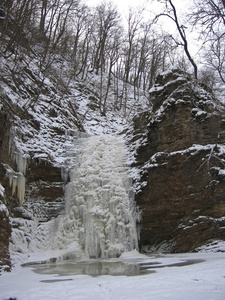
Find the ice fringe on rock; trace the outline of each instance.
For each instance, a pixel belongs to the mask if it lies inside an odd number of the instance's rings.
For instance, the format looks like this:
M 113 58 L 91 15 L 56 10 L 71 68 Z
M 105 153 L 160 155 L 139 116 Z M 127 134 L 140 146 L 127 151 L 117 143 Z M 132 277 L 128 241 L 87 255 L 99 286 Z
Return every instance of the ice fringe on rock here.
M 12 168 L 5 164 L 4 166 L 6 170 L 6 176 L 9 180 L 9 184 L 12 189 L 12 195 L 16 194 L 19 200 L 21 205 L 23 204 L 25 195 L 25 179 L 24 175 L 20 172 L 15 172 Z
M 9 153 L 11 156 L 14 162 L 16 163 L 17 167 L 17 171 L 23 174 L 24 175 L 26 175 L 27 163 L 27 161 L 28 155 L 25 155 L 18 150 L 15 144 L 14 138 L 14 134 L 12 130 L 11 130 L 10 134 L 9 145 Z
M 60 228 L 57 235 L 57 245 L 62 249 L 70 246 L 75 240 L 79 243 L 89 258 L 100 258 L 117 257 L 125 251 L 130 251 L 138 248 L 138 240 L 137 235 L 136 222 L 139 217 L 137 208 L 135 206 L 133 196 L 131 191 L 132 187 L 130 179 L 128 177 L 126 162 L 126 154 L 124 142 L 120 139 L 114 136 L 108 135 L 93 136 L 83 141 L 83 150 L 80 155 L 79 163 L 70 171 L 70 182 L 67 184 L 65 193 L 66 205 L 65 216 L 62 217 Z
M 16 194 L 19 200 L 21 205 L 23 204 L 25 196 L 25 177 L 27 166 L 27 157 L 24 155 L 17 149 L 15 144 L 13 131 L 12 130 L 10 134 L 9 145 L 9 153 L 16 164 L 17 166 L 17 172 L 7 165 L 4 165 L 6 169 L 6 176 L 9 180 L 9 184 L 12 189 L 12 195 Z

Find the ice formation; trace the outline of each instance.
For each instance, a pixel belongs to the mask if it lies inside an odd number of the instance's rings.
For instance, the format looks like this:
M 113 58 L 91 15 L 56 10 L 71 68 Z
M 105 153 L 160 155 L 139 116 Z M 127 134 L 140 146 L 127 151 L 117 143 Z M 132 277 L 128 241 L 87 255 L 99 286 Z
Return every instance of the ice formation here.
M 20 172 L 15 172 L 12 168 L 5 164 L 6 174 L 6 175 L 9 180 L 9 184 L 12 189 L 12 195 L 16 194 L 19 200 L 21 205 L 23 204 L 25 195 L 25 179 L 24 175 Z
M 16 163 L 17 167 L 17 171 L 23 174 L 24 175 L 26 175 L 27 163 L 27 161 L 28 155 L 23 154 L 22 152 L 17 149 L 15 141 L 15 136 L 13 131 L 12 129 L 10 133 L 9 146 L 9 153 L 11 156 L 14 162 Z
M 9 180 L 9 184 L 12 189 L 12 195 L 16 194 L 19 200 L 21 205 L 23 204 L 25 195 L 25 177 L 27 165 L 27 157 L 17 149 L 15 144 L 13 131 L 10 133 L 9 148 L 9 153 L 10 153 L 13 160 L 15 162 L 17 166 L 17 172 L 7 165 L 5 165 L 6 173 L 6 175 Z
M 0 183 L 0 195 L 3 199 L 4 197 L 4 193 L 5 189 Z
M 70 245 L 75 242 L 79 243 L 81 247 L 89 258 L 97 258 L 116 257 L 125 251 L 130 251 L 138 248 L 138 242 L 136 226 L 138 215 L 137 209 L 134 204 L 133 196 L 131 190 L 131 183 L 127 173 L 126 158 L 126 152 L 124 142 L 115 136 L 107 135 L 94 136 L 84 139 L 83 145 L 83 149 L 78 160 L 78 164 L 70 171 L 70 182 L 67 184 L 65 193 L 66 205 L 65 215 L 61 219 L 56 239 L 56 243 L 61 249 L 67 247 L 71 249 Z

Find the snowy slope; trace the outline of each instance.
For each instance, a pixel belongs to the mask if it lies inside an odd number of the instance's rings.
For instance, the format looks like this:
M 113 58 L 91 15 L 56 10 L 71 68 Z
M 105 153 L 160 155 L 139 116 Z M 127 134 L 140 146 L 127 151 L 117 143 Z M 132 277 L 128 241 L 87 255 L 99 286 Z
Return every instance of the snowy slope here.
M 80 131 L 85 132 L 90 135 L 109 133 L 120 133 L 136 112 L 147 108 L 147 99 L 143 94 L 138 99 L 134 99 L 132 87 L 130 87 L 125 115 L 123 106 L 120 110 L 113 110 L 114 96 L 111 90 L 108 97 L 106 115 L 102 115 L 99 110 L 99 78 L 91 72 L 85 81 L 77 79 L 68 81 L 68 63 L 60 58 L 51 67 L 47 76 L 40 71 L 38 57 L 34 56 L 26 56 L 21 54 L 22 58 L 19 65 L 13 55 L 6 59 L 1 56 L 1 65 L 2 79 L 0 87 L 2 96 L 1 110 L 6 103 L 15 112 L 13 118 L 13 125 L 11 128 L 11 150 L 16 151 L 26 158 L 31 157 L 50 160 L 57 165 L 63 165 L 62 154 L 64 150 L 64 144 L 68 148 L 70 141 L 70 136 L 78 136 Z M 119 88 L 122 89 L 122 81 Z

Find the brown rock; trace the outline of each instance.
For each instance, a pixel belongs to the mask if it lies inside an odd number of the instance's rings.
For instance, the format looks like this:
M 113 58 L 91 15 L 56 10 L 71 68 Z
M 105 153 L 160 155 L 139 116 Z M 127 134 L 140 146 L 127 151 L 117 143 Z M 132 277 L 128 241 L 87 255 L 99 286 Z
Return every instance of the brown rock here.
M 191 82 L 189 76 L 175 70 L 171 74 L 167 74 L 164 79 L 161 75 L 155 91 L 153 88 L 153 111 L 142 114 L 140 118 L 136 117 L 134 121 L 134 135 L 133 142 L 138 139 L 146 140 L 137 150 L 137 164 L 141 170 L 142 180 L 147 185 L 136 193 L 137 203 L 143 211 L 142 218 L 140 243 L 141 249 L 145 246 L 151 247 L 166 241 L 173 242 L 171 250 L 176 252 L 191 251 L 212 239 L 224 239 L 223 218 L 225 214 L 225 160 L 224 117 L 225 108 L 214 97 L 195 82 Z M 172 82 L 168 83 L 171 78 Z
M 10 271 L 11 267 L 10 256 L 8 248 L 9 246 L 9 241 L 11 234 L 11 226 L 9 220 L 8 213 L 6 208 L 2 201 L 0 199 L 0 274 L 2 270 L 6 271 Z

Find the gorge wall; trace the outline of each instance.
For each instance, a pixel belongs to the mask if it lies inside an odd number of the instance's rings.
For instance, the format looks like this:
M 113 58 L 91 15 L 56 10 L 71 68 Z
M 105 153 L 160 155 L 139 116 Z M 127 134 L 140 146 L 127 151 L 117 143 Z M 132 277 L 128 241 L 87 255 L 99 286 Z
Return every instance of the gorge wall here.
M 155 85 L 150 92 L 149 109 L 135 116 L 126 133 L 127 145 L 131 154 L 135 154 L 135 162 L 132 166 L 140 175 L 134 183 L 137 204 L 142 211 L 142 220 L 140 224 L 140 251 L 154 251 L 163 244 L 167 245 L 167 251 L 176 252 L 194 251 L 198 247 L 212 240 L 225 239 L 225 124 L 224 105 L 213 97 L 212 93 L 195 82 L 185 73 L 178 70 L 173 70 L 159 76 Z M 58 216 L 64 210 L 64 188 L 67 181 L 68 162 L 76 161 L 76 139 L 86 131 L 96 130 L 95 134 L 105 133 L 104 129 L 112 134 L 116 117 L 108 120 L 106 116 L 102 117 L 88 108 L 92 98 L 79 89 L 80 98 L 56 90 L 56 85 L 47 84 L 43 86 L 38 101 L 33 105 L 18 105 L 21 91 L 13 92 L 19 84 L 8 82 L 6 86 L 11 88 L 11 98 L 5 93 L 1 93 L 0 114 L 0 232 L 0 265 L 4 269 L 10 268 L 9 245 L 12 231 L 18 231 L 28 248 L 30 241 L 36 234 L 30 222 L 37 222 L 37 230 L 41 231 L 41 224 Z M 31 71 L 25 75 L 33 79 L 32 85 L 28 80 L 24 81 L 22 92 L 26 94 L 24 99 L 32 98 L 31 87 L 37 85 L 36 74 L 34 69 L 31 77 Z M 21 252 L 20 245 L 13 245 L 15 252 Z M 27 236 L 24 229 L 30 227 L 30 232 Z M 102 128 L 108 122 L 109 127 Z
M 137 167 L 141 169 L 141 179 L 142 185 L 137 189 L 136 200 L 142 211 L 142 216 L 140 245 L 142 250 L 155 249 L 166 242 L 168 251 L 181 252 L 192 251 L 214 239 L 225 239 L 225 113 L 225 107 L 213 97 L 211 93 L 195 82 L 191 81 L 188 75 L 178 70 L 174 70 L 159 76 L 155 85 L 150 92 L 150 100 L 153 104 L 152 111 L 143 113 L 135 118 L 132 129 L 134 133 L 132 140 L 133 145 L 139 145 L 136 154 Z

